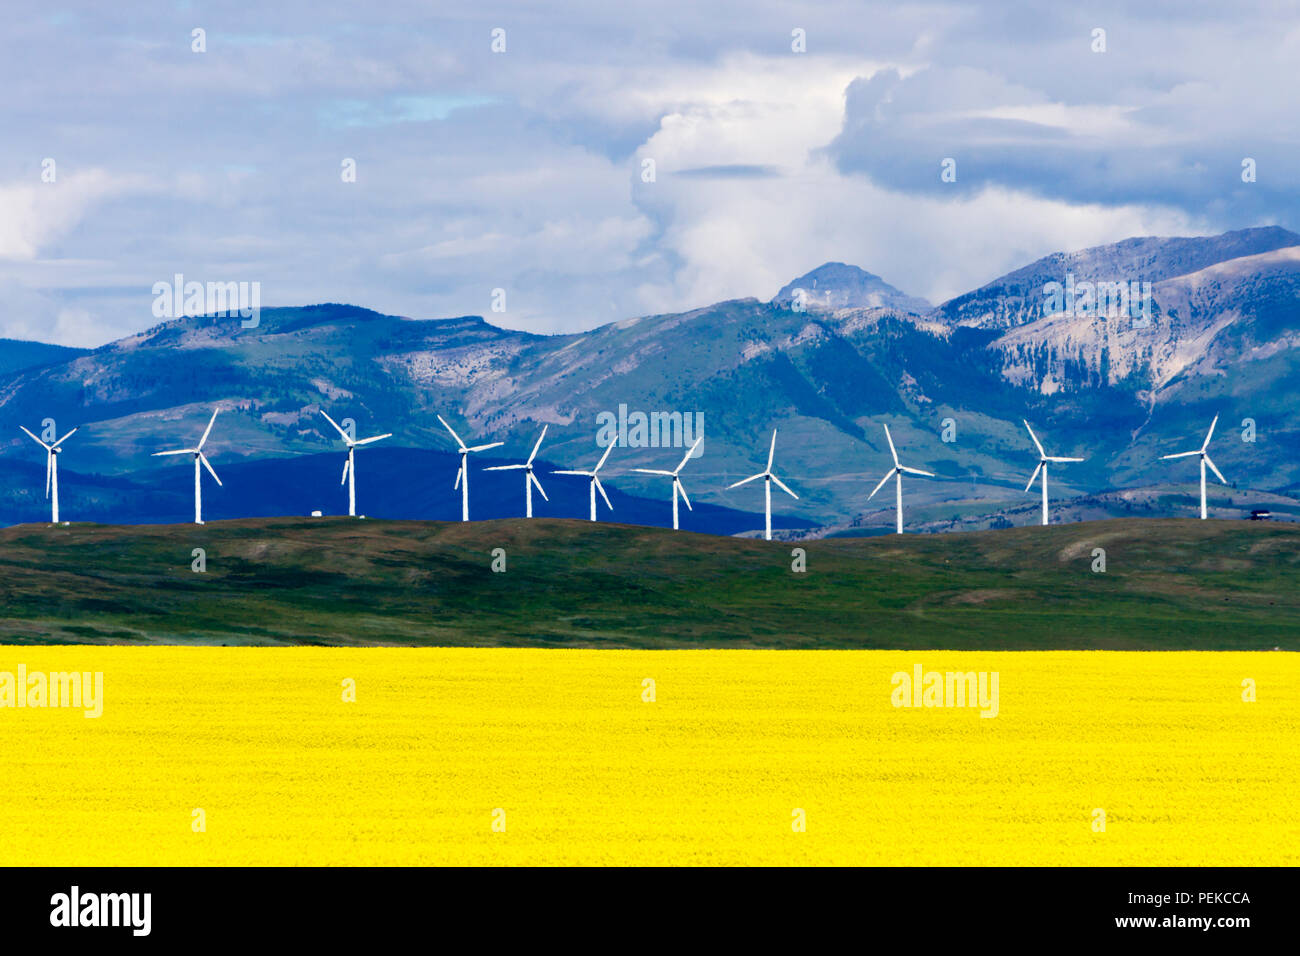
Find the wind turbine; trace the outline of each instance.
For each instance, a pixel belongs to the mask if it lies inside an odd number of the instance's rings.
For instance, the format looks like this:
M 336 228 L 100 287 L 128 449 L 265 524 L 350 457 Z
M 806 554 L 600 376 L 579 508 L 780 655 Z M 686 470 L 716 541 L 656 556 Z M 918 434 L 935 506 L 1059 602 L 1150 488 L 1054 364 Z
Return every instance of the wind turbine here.
M 618 440 L 616 435 L 593 470 L 589 472 L 585 471 L 570 470 L 553 472 L 553 474 L 560 475 L 585 476 L 589 478 L 590 514 L 590 520 L 594 523 L 597 519 L 597 511 L 596 494 L 598 490 L 611 512 L 613 508 L 598 477 L 598 472 L 605 463 L 616 444 Z
M 896 491 L 897 533 L 902 535 L 904 526 L 901 476 L 904 472 L 915 475 L 930 477 L 937 477 L 932 473 L 901 465 L 887 425 L 884 428 L 894 464 L 890 471 L 886 474 L 868 497 L 869 501 L 886 484 L 891 477 L 896 478 Z
M 437 415 L 438 419 L 452 436 L 459 448 L 461 461 L 454 488 L 460 488 L 462 492 L 462 521 L 469 522 L 468 462 L 468 455 L 498 447 L 505 443 L 498 442 L 469 447 L 465 445 L 458 435 L 441 415 Z
M 1026 492 L 1030 489 L 1041 469 L 1042 477 L 1042 525 L 1047 526 L 1049 522 L 1048 485 L 1047 469 L 1048 463 L 1059 463 L 1080 462 L 1085 459 L 1079 458 L 1047 456 L 1042 446 L 1026 420 L 1022 419 L 1040 455 L 1040 459 L 1026 486 Z
M 207 469 L 219 486 L 223 486 L 221 481 L 202 450 L 211 432 L 220 409 L 217 407 L 198 445 L 193 448 L 154 453 L 153 457 L 181 455 L 188 454 L 193 455 L 194 467 L 195 524 L 202 525 L 202 505 L 200 464 Z
M 550 501 L 536 476 L 533 463 L 547 432 L 549 425 L 544 425 L 543 430 L 536 443 L 526 463 L 491 467 L 483 470 L 491 471 L 520 470 L 525 470 L 526 517 L 533 518 L 532 489 L 534 483 L 545 500 Z
M 1200 461 L 1200 518 L 1204 521 L 1207 517 L 1206 480 L 1206 465 L 1210 468 L 1223 484 L 1228 484 L 1208 455 L 1207 449 L 1217 425 L 1218 416 L 1216 413 L 1202 446 L 1199 450 L 1162 456 L 1161 460 L 1174 459 L 1199 455 Z
M 728 490 L 735 488 L 760 478 L 765 479 L 765 539 L 770 541 L 772 533 L 772 521 L 771 494 L 773 482 L 792 497 L 798 500 L 798 496 L 783 483 L 772 471 L 775 444 L 777 432 L 774 428 L 771 442 L 767 464 L 764 471 L 728 486 Z
M 50 445 L 45 442 L 23 426 L 19 426 L 21 430 L 44 448 L 47 452 L 47 477 L 46 494 L 52 503 L 52 524 L 56 525 L 60 523 L 57 456 L 61 453 L 60 445 L 79 429 L 80 425 Z
M 341 484 L 347 481 L 349 488 L 349 516 L 356 517 L 355 472 L 355 448 L 373 443 L 392 436 L 392 432 L 361 440 L 355 440 L 322 409 L 321 413 L 340 434 L 347 446 L 348 454 L 342 474 Z
M 680 473 L 703 439 L 701 435 L 683 458 L 677 469 L 672 471 L 637 468 L 632 470 L 641 473 L 671 477 L 673 481 L 672 502 L 674 531 L 679 529 L 679 519 L 678 494 L 689 510 L 693 510 L 680 479 Z

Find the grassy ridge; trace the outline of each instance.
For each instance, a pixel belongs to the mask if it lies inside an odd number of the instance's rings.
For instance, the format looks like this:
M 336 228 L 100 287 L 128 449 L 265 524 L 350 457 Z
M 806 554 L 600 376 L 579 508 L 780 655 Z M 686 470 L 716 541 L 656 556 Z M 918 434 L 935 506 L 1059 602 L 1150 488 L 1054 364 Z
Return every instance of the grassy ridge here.
M 390 644 L 639 647 L 967 648 L 972 649 L 1300 649 L 1300 526 L 1221 521 L 1131 519 L 971 533 L 803 542 L 808 572 L 792 573 L 792 545 L 611 524 L 556 520 L 444 523 L 333 519 L 256 519 L 196 526 L 22 526 L 0 530 L 0 643 Z M 494 548 L 506 549 L 506 573 L 490 571 Z M 1106 549 L 1107 572 L 1092 572 L 1094 548 Z M 206 573 L 190 569 L 196 547 L 206 550 Z

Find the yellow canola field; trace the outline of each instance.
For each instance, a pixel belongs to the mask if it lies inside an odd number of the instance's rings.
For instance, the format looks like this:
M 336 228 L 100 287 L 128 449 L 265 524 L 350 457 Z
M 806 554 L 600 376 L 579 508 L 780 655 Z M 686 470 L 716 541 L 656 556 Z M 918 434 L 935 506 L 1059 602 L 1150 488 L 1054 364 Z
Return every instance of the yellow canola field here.
M 656 651 L 520 649 L 335 649 L 27 647 L 0 647 L 0 671 L 103 671 L 104 715 L 88 720 L 80 710 L 0 707 L 0 865 L 449 864 L 1083 864 L 1293 865 L 1300 861 L 1300 655 L 1280 653 L 765 651 Z M 998 714 L 989 720 L 970 707 L 894 707 L 892 677 L 927 670 L 998 672 Z M 1242 700 L 1246 680 L 1254 681 L 1256 701 Z M 345 701 L 347 681 L 355 682 L 355 702 Z

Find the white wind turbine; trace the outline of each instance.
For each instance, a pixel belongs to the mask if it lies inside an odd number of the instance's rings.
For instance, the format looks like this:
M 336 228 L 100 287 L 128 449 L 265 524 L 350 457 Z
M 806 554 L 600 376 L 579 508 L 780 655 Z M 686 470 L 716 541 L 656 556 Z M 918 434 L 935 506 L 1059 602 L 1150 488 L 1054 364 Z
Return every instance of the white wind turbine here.
M 1210 468 L 1223 484 L 1228 484 L 1208 455 L 1207 449 L 1217 425 L 1218 416 L 1216 413 L 1202 446 L 1199 450 L 1162 456 L 1161 460 L 1174 459 L 1198 455 L 1200 459 L 1200 518 L 1204 521 L 1207 517 L 1206 478 L 1206 465 Z
M 1042 525 L 1049 525 L 1048 482 L 1047 467 L 1049 463 L 1059 463 L 1082 462 L 1083 458 L 1047 456 L 1042 446 L 1026 420 L 1022 419 L 1040 455 L 1040 459 L 1026 486 L 1026 493 L 1031 487 L 1041 470 L 1042 476 Z
M 189 454 L 193 456 L 194 470 L 195 524 L 203 525 L 202 514 L 201 480 L 200 465 L 206 468 L 218 485 L 223 486 L 221 481 L 202 450 L 211 432 L 220 408 L 214 410 L 213 415 L 198 445 L 193 448 L 154 453 L 153 457 L 182 455 Z
M 552 472 L 553 474 L 562 475 L 583 476 L 589 478 L 590 514 L 590 520 L 594 523 L 597 519 L 597 511 L 596 494 L 598 490 L 611 512 L 613 508 L 598 476 L 598 472 L 605 463 L 617 442 L 617 435 L 613 440 L 606 450 L 593 470 L 589 471 L 569 470 Z
M 671 477 L 673 481 L 672 502 L 674 531 L 679 529 L 679 519 L 678 494 L 689 510 L 693 510 L 680 479 L 680 473 L 699 445 L 702 441 L 703 436 L 699 436 L 681 461 L 678 467 L 673 471 L 638 468 L 632 470 L 641 473 Z
M 901 465 L 887 425 L 883 425 L 890 449 L 894 464 L 868 497 L 869 501 L 892 477 L 896 479 L 896 491 L 897 533 L 902 535 L 904 526 L 901 476 L 904 472 L 918 476 L 937 477 L 932 473 Z
M 532 489 L 534 483 L 544 499 L 549 502 L 548 498 L 534 472 L 534 460 L 544 439 L 549 425 L 544 425 L 543 430 L 536 443 L 526 463 L 491 467 L 483 470 L 491 471 L 520 470 L 525 470 L 526 513 L 526 517 L 533 518 Z
M 452 436 L 458 445 L 460 456 L 460 468 L 458 472 L 454 489 L 459 488 L 462 492 L 462 521 L 469 522 L 468 462 L 469 454 L 483 451 L 502 446 L 504 442 L 498 442 L 469 447 L 465 445 L 458 435 L 439 414 L 438 419 Z
M 360 440 L 355 440 L 342 428 L 322 409 L 321 413 L 339 433 L 347 445 L 348 454 L 342 474 L 341 484 L 347 481 L 349 488 L 349 516 L 356 517 L 355 470 L 355 448 L 373 443 L 392 436 L 392 432 Z
M 772 533 L 772 522 L 771 491 L 773 482 L 792 497 L 798 500 L 798 496 L 781 481 L 772 471 L 775 444 L 777 432 L 774 428 L 769 451 L 769 456 L 765 471 L 729 485 L 728 490 L 761 478 L 765 479 L 765 539 L 770 541 Z
M 56 525 L 60 522 L 57 457 L 62 451 L 60 447 L 63 442 L 78 430 L 80 425 L 50 445 L 45 442 L 23 426 L 19 426 L 21 430 L 44 448 L 47 453 L 47 475 L 46 496 L 51 499 L 52 507 L 52 523 Z

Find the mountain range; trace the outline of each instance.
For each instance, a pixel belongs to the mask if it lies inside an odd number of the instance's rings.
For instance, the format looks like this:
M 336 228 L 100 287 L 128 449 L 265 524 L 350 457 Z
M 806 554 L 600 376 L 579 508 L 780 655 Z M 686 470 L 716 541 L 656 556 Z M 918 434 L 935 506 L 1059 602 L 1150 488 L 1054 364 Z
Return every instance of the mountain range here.
M 1195 238 L 1141 238 L 1044 258 L 934 307 L 853 266 L 830 262 L 787 283 L 772 300 L 736 299 L 681 313 L 630 318 L 577 334 L 541 335 L 494 326 L 477 316 L 419 321 L 340 304 L 264 309 L 257 328 L 219 316 L 181 317 L 90 351 L 0 340 L 0 524 L 44 520 L 42 451 L 17 429 L 82 425 L 60 460 L 64 518 L 135 522 L 185 520 L 191 484 L 187 468 L 149 454 L 197 440 L 214 405 L 224 409 L 207 450 L 227 486 L 204 491 L 210 517 L 339 511 L 347 502 L 336 482 L 344 451 L 320 410 L 355 421 L 358 434 L 395 433 L 385 444 L 359 451 L 360 509 L 381 517 L 455 517 L 455 447 L 435 416 L 441 412 L 469 442 L 505 441 L 490 460 L 475 461 L 471 495 L 476 516 L 506 516 L 522 510 L 522 489 L 477 469 L 526 457 L 543 425 L 550 426 L 538 468 L 555 506 L 537 501 L 541 515 L 585 517 L 586 489 L 579 480 L 546 477 L 552 468 L 590 468 L 601 454 L 596 435 L 609 421 L 703 422 L 703 450 L 682 472 L 696 512 L 683 512 L 683 528 L 736 534 L 761 527 L 762 490 L 725 486 L 763 468 L 773 427 L 778 430 L 775 471 L 801 495 L 775 504 L 788 535 L 881 533 L 891 527 L 892 496 L 865 497 L 891 464 L 881 425 L 887 422 L 907 462 L 940 476 L 906 483 L 909 525 L 928 530 L 1032 522 L 1034 498 L 1023 489 L 1037 457 L 1021 419 L 1029 419 L 1051 453 L 1088 459 L 1052 472 L 1059 516 L 1128 513 L 1139 500 L 1146 514 L 1190 515 L 1194 507 L 1195 463 L 1157 461 L 1161 454 L 1198 448 L 1214 415 L 1220 415 L 1213 457 L 1235 488 L 1210 492 L 1216 515 L 1238 515 L 1259 500 L 1281 515 L 1299 514 L 1300 380 L 1300 236 L 1274 226 Z M 647 430 L 645 447 L 616 447 L 605 470 L 620 521 L 668 523 L 668 482 L 629 469 L 676 467 L 686 436 Z M 1148 317 L 1054 307 L 1044 289 L 1054 283 L 1075 288 L 1107 282 L 1144 292 Z

